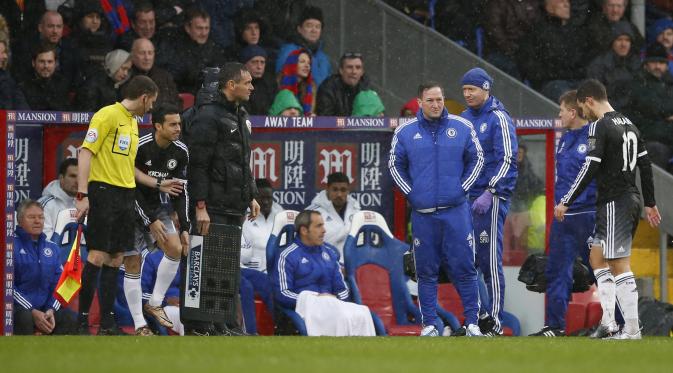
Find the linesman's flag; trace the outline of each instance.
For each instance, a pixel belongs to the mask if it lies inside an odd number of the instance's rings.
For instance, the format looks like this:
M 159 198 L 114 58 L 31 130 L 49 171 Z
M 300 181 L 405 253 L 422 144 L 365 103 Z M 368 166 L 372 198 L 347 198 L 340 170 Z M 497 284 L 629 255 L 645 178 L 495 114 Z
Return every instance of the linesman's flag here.
M 54 296 L 63 306 L 67 306 L 79 292 L 81 288 L 82 265 L 80 251 L 80 244 L 82 233 L 83 225 L 79 223 L 76 237 L 72 245 L 67 261 L 64 266 L 63 271 L 60 277 L 54 292 Z

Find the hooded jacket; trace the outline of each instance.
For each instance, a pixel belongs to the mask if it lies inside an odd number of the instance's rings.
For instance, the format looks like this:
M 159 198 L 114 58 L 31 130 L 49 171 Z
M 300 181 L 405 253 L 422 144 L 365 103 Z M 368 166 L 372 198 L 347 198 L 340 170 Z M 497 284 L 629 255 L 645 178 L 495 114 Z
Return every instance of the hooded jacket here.
M 335 209 L 333 203 L 327 198 L 327 194 L 324 189 L 316 195 L 307 209 L 311 210 L 315 210 L 321 213 L 325 224 L 326 233 L 324 239 L 328 243 L 336 247 L 341 258 L 343 258 L 343 247 L 351 227 L 353 215 L 361 210 L 359 203 L 354 198 L 348 195 L 343 219 Z
M 42 197 L 38 201 L 43 207 L 45 219 L 43 232 L 49 240 L 51 240 L 55 227 L 57 215 L 60 211 L 66 209 L 75 208 L 75 202 L 74 197 L 70 196 L 61 188 L 60 181 L 57 179 L 50 182 L 45 188 L 42 193 Z
M 517 157 L 518 147 L 515 129 L 511 117 L 502 104 L 497 98 L 491 95 L 479 109 L 468 108 L 460 115 L 472 123 L 477 134 L 482 148 L 485 161 L 483 171 L 470 191 L 470 199 L 476 198 L 487 189 L 491 189 L 491 193 L 505 199 L 510 197 L 515 187 L 517 175 Z
M 322 41 L 318 41 L 315 45 L 311 45 L 302 38 L 301 36 L 297 35 L 294 40 L 294 42 L 283 44 L 280 48 L 276 62 L 276 74 L 280 73 L 284 65 L 287 58 L 292 51 L 299 49 L 305 49 L 311 53 L 311 72 L 316 86 L 320 86 L 322 82 L 330 76 L 332 70 L 328 56 L 323 51 L 323 46 Z
M 33 241 L 31 236 L 21 227 L 17 227 L 15 231 L 13 252 L 14 258 L 14 302 L 20 307 L 27 310 L 37 309 L 43 311 L 50 309 L 58 311 L 61 305 L 59 301 L 54 298 L 53 293 L 63 270 L 61 263 L 60 251 L 57 245 L 47 240 L 45 234 L 41 234 L 37 241 Z
M 248 116 L 245 109 L 226 99 L 222 93 L 218 93 L 215 101 L 203 104 L 198 110 L 191 123 L 187 140 L 190 151 L 190 159 L 188 170 L 191 201 L 206 201 L 208 213 L 215 213 L 225 215 L 243 216 L 251 201 L 258 192 L 250 168 L 250 133 Z
M 438 120 L 427 120 L 421 110 L 417 113 L 416 118 L 398 127 L 393 136 L 388 166 L 394 182 L 405 195 L 414 210 L 424 213 L 460 205 L 465 202 L 468 193 L 481 173 L 484 163 L 484 158 L 481 145 L 471 122 L 460 117 L 450 114 L 445 108 Z
M 297 99 L 291 91 L 287 90 L 282 90 L 277 93 L 271 106 L 269 110 L 269 115 L 274 116 L 279 116 L 285 110 L 292 108 L 299 110 L 300 114 L 303 114 L 303 109 L 301 105 Z
M 373 90 L 365 90 L 367 91 L 362 91 L 356 95 L 353 105 L 352 116 L 356 116 L 373 117 L 383 115 L 385 108 L 380 98 L 377 93 Z

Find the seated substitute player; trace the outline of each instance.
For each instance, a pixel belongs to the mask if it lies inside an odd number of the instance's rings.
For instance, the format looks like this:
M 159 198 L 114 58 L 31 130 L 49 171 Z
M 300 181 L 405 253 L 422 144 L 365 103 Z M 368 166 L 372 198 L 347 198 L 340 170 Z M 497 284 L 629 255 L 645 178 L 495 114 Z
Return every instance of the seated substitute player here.
M 243 224 L 242 229 L 242 233 L 251 249 L 247 254 L 245 260 L 241 255 L 241 263 L 247 268 L 265 272 L 267 268 L 266 259 L 266 246 L 272 230 L 276 214 L 284 210 L 282 206 L 273 200 L 273 191 L 271 183 L 266 179 L 257 179 L 256 183 L 258 191 L 257 197 L 260 207 L 260 212 L 254 220 L 246 220 Z
M 566 314 L 573 283 L 573 264 L 579 254 L 587 265 L 589 253 L 586 244 L 591 237 L 595 223 L 595 211 L 596 191 L 595 182 L 592 182 L 581 194 L 570 207 L 563 221 L 553 221 L 551 226 L 550 243 L 550 254 L 546 269 L 547 287 L 546 291 L 547 297 L 545 317 L 545 326 L 532 336 L 555 337 L 565 335 Z M 586 158 L 589 126 L 577 104 L 575 90 L 563 94 L 560 99 L 559 119 L 566 130 L 559 141 L 556 157 L 556 181 L 554 190 L 556 204 L 564 196 L 574 181 Z M 599 293 L 604 289 L 599 281 L 598 286 Z M 598 276 L 604 268 L 595 273 Z M 609 317 L 607 312 L 602 317 Z
M 350 180 L 348 176 L 341 172 L 335 172 L 327 176 L 327 188 L 323 191 L 319 192 L 307 208 L 309 210 L 316 210 L 321 214 L 324 220 L 326 231 L 325 241 L 338 249 L 342 264 L 343 262 L 343 246 L 350 230 L 353 215 L 361 209 L 359 204 L 355 199 L 350 196 Z
M 128 257 L 136 257 L 139 262 L 141 250 L 147 245 L 151 251 L 155 244 L 165 253 L 158 267 L 154 287 L 149 301 L 143 307 L 139 264 L 132 269 L 127 266 L 124 281 L 124 290 L 135 325 L 136 334 L 145 335 L 152 335 L 143 316 L 143 311 L 157 319 L 160 324 L 168 328 L 173 328 L 173 324 L 161 306 L 166 292 L 174 278 L 179 266 L 181 254 L 188 251 L 190 223 L 188 216 L 188 195 L 186 187 L 178 196 L 171 198 L 172 206 L 178 217 L 179 227 L 175 226 L 168 209 L 162 202 L 163 194 L 159 191 L 158 187 L 164 179 L 180 179 L 186 182 L 189 157 L 187 146 L 178 140 L 181 132 L 180 110 L 176 107 L 168 105 L 153 110 L 152 119 L 155 133 L 147 134 L 139 139 L 138 151 L 135 162 L 135 167 L 142 172 L 157 179 L 157 188 L 152 188 L 139 184 L 136 189 L 136 209 L 142 225 L 136 226 L 134 250 L 124 253 Z
M 280 253 L 277 265 L 277 275 L 272 277 L 275 302 L 284 307 L 294 309 L 305 321 L 308 335 L 350 336 L 375 336 L 373 323 L 369 309 L 365 306 L 347 302 L 349 291 L 342 275 L 336 252 L 324 245 L 324 238 L 326 233 L 324 221 L 320 213 L 313 210 L 304 210 L 295 218 L 295 228 L 298 233 L 293 243 Z
M 78 167 L 76 158 L 67 158 L 59 165 L 59 175 L 58 179 L 51 182 L 45 187 L 42 193 L 42 197 L 38 200 L 41 204 L 44 210 L 44 232 L 48 240 L 50 240 L 54 231 L 58 214 L 62 210 L 75 207 L 75 196 L 77 192 L 77 179 Z
M 597 184 L 596 227 L 590 257 L 594 271 L 603 270 L 604 274 L 598 274 L 601 304 L 604 313 L 611 313 L 617 300 L 625 320 L 623 329 L 619 330 L 613 318 L 606 326 L 603 319 L 600 327 L 611 339 L 641 339 L 638 317 L 638 294 L 634 277 L 630 267 L 631 244 L 641 213 L 641 199 L 636 183 L 636 166 L 640 171 L 641 183 L 647 220 L 653 228 L 659 225 L 661 218 L 655 203 L 651 163 L 645 145 L 638 129 L 628 118 L 614 110 L 608 101 L 605 87 L 597 80 L 592 79 L 582 82 L 577 91 L 577 101 L 584 115 L 595 122 L 590 125 L 588 143 L 589 151 L 584 164 L 571 187 L 555 208 L 555 217 L 562 222 L 569 208 L 595 177 Z M 610 285 L 603 278 L 614 278 L 614 291 Z

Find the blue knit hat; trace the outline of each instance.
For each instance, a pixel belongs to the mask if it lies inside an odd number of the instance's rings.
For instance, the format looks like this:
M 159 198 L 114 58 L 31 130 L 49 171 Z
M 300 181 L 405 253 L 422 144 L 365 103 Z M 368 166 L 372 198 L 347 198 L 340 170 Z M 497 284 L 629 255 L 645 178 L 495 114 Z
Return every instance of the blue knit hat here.
M 487 72 L 481 68 L 473 68 L 466 73 L 462 78 L 461 85 L 472 85 L 481 88 L 485 90 L 490 90 L 493 83 L 493 79 L 489 76 Z

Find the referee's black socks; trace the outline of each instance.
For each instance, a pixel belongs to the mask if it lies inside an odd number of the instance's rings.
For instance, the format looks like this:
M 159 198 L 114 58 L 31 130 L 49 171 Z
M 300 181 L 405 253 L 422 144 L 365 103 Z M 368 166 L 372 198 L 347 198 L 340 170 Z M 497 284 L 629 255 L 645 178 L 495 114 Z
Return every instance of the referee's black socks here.
M 116 296 L 118 284 L 117 283 L 119 268 L 103 265 L 102 268 L 100 277 L 99 296 L 101 316 L 101 328 L 110 328 L 114 327 L 114 304 Z
M 80 323 L 84 315 L 88 315 L 98 283 L 98 277 L 101 267 L 95 265 L 87 261 L 84 266 L 82 273 L 82 278 L 81 282 L 82 286 L 79 296 L 79 307 Z

